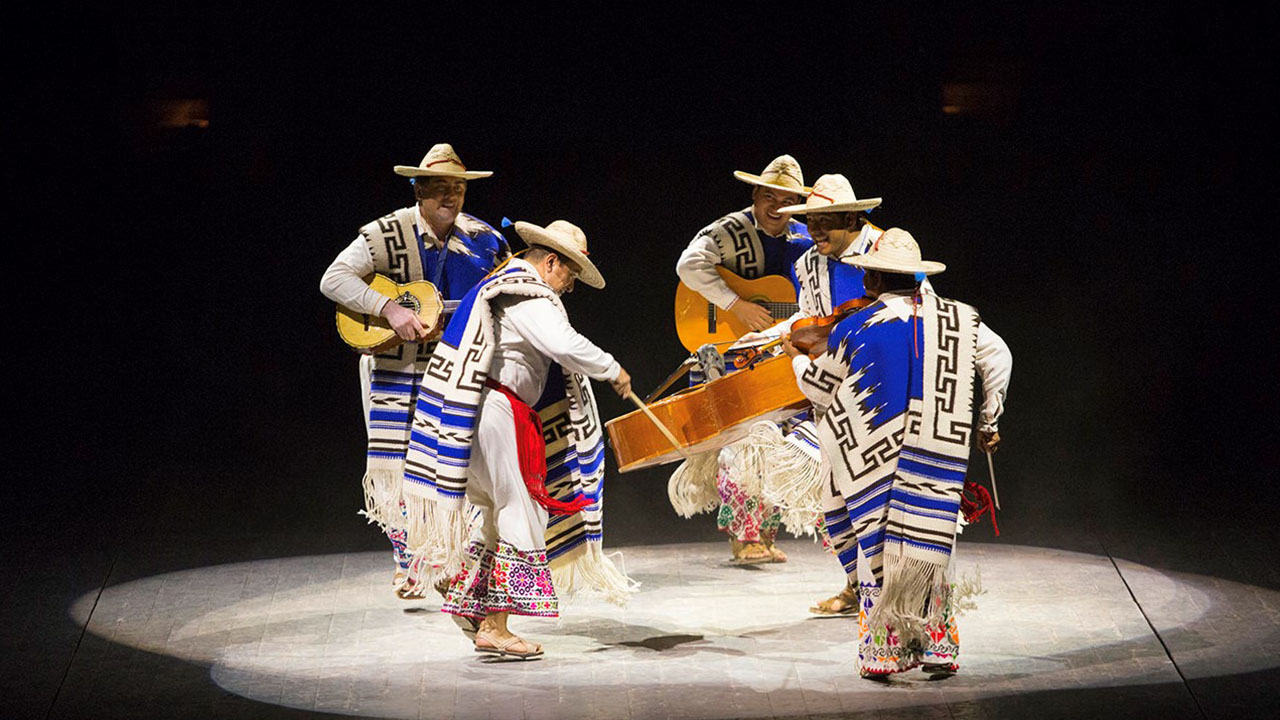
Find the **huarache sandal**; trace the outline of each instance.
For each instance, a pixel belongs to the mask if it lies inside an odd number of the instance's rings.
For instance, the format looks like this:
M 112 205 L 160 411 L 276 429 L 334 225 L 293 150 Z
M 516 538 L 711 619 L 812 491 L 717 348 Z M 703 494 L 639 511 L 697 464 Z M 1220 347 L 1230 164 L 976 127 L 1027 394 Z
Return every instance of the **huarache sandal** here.
M 770 554 L 770 562 L 775 563 L 785 563 L 788 559 L 787 554 L 770 542 L 765 546 Z
M 500 641 L 495 638 L 491 632 L 481 630 L 476 633 L 475 642 L 475 651 L 479 653 L 495 655 L 499 657 L 512 657 L 524 660 L 537 658 L 545 655 L 541 644 L 531 643 L 515 635 Z M 510 649 L 517 644 L 523 644 L 526 649 L 525 653 Z M 486 646 L 480 645 L 481 640 L 489 644 Z
M 750 542 L 744 543 L 733 539 L 731 543 L 733 562 L 740 564 L 755 564 L 772 562 L 772 555 L 763 543 L 757 542 Z
M 858 595 L 847 585 L 842 591 L 836 595 L 821 601 L 808 609 L 811 613 L 821 617 L 833 617 L 856 616 L 858 609 Z

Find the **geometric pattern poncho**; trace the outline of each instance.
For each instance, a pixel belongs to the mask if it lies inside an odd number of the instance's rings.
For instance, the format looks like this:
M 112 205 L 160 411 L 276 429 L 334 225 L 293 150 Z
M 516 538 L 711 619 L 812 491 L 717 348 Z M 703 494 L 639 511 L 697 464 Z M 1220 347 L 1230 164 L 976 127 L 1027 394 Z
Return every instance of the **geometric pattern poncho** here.
M 464 297 L 429 361 L 417 399 L 404 469 L 404 491 L 410 549 L 422 559 L 428 583 L 456 576 L 467 559 L 467 526 L 463 511 L 468 470 L 485 384 L 496 347 L 496 334 L 491 302 L 503 295 L 548 298 L 562 314 L 566 312 L 557 293 L 533 272 L 518 266 L 508 266 L 482 281 Z M 552 364 L 542 398 L 533 407 L 541 416 L 547 460 L 546 488 L 551 497 L 565 502 L 581 496 L 594 501 L 578 513 L 551 516 L 546 533 L 547 554 L 557 592 L 567 595 L 591 591 L 621 604 L 636 585 L 614 567 L 601 550 L 605 449 L 596 405 L 589 378 Z
M 915 314 L 903 320 L 883 303 L 889 294 L 838 324 L 830 336 L 828 353 L 813 362 L 800 380 L 826 409 L 817 425 L 819 440 L 831 472 L 823 502 L 824 521 L 834 548 L 852 582 L 883 587 L 870 623 L 889 626 L 908 638 L 939 622 L 950 584 L 948 568 L 953 548 L 972 431 L 971 420 L 978 314 L 971 306 L 931 294 L 916 295 Z

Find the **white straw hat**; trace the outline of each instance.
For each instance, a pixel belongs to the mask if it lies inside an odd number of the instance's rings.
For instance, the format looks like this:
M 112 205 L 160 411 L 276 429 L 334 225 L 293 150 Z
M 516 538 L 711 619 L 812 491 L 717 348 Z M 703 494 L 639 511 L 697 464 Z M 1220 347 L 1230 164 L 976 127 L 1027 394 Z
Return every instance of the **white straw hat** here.
M 919 245 L 910 233 L 900 228 L 890 228 L 882 233 L 869 251 L 864 254 L 844 256 L 840 261 L 865 269 L 891 273 L 904 274 L 922 273 L 926 275 L 933 275 L 945 270 L 945 264 L 939 262 L 922 260 Z
M 828 174 L 820 177 L 812 188 L 804 204 L 780 208 L 778 212 L 785 213 L 853 212 L 871 209 L 881 204 L 882 198 L 857 199 L 847 178 L 840 174 Z
M 492 171 L 468 171 L 451 146 L 446 143 L 440 143 L 432 147 L 424 157 L 419 166 L 410 166 L 398 165 L 394 166 L 395 173 L 406 177 L 434 176 L 459 178 L 468 180 L 488 177 L 492 175 Z
M 588 257 L 587 242 L 584 232 L 577 226 L 564 220 L 556 220 L 544 228 L 528 222 L 518 221 L 514 223 L 515 230 L 526 243 L 531 246 L 538 245 L 554 251 L 575 263 L 580 269 L 577 278 L 589 286 L 599 289 L 605 287 L 605 281 L 596 267 Z
M 805 195 L 809 192 L 809 188 L 805 187 L 801 169 L 797 161 L 789 155 L 784 154 L 776 158 L 767 165 L 760 175 L 756 175 L 742 171 L 734 171 L 734 177 L 741 181 L 756 185 L 793 193 Z

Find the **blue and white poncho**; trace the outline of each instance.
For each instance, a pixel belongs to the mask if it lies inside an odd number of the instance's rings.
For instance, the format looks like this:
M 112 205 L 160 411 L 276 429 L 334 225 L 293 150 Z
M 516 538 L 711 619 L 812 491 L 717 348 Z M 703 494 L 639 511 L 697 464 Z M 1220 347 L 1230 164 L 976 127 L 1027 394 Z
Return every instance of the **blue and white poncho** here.
M 830 470 L 822 507 L 829 537 L 851 581 L 884 587 L 870 624 L 885 624 L 907 635 L 939 620 L 935 616 L 945 603 L 933 602 L 949 592 L 948 568 L 953 547 L 969 453 L 978 314 L 971 306 L 931 294 L 916 295 L 914 314 L 904 320 L 884 303 L 892 294 L 838 323 L 828 342 L 829 352 L 811 363 L 800 379 L 806 393 L 823 412 L 817 423 L 818 438 Z

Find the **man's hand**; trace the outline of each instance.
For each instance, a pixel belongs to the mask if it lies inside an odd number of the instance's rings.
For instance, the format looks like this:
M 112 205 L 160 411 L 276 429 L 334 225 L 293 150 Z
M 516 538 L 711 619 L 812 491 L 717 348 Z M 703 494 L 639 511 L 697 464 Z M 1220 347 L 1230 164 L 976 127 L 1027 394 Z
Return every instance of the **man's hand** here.
M 782 339 L 781 348 L 788 357 L 793 358 L 801 354 L 801 351 L 798 349 L 791 343 L 789 334 Z
M 987 431 L 979 430 L 977 434 L 978 448 L 985 452 L 994 454 L 997 450 L 1001 439 L 998 431 Z
M 427 335 L 426 329 L 420 321 L 416 313 L 400 305 L 393 300 L 389 300 L 382 309 L 382 313 L 396 333 L 402 340 L 411 341 L 425 339 Z
M 620 397 L 627 398 L 631 391 L 631 377 L 625 369 L 620 368 L 617 378 L 610 383 Z
M 740 297 L 729 309 L 732 313 L 752 331 L 762 331 L 774 325 L 774 319 L 766 309 L 760 305 Z

